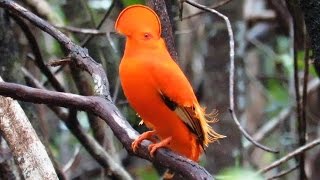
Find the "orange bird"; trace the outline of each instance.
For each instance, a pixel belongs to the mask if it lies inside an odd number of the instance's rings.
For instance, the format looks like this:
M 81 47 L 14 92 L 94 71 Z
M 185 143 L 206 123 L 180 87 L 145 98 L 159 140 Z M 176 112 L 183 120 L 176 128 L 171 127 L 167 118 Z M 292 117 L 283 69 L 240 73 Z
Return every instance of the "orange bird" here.
M 124 54 L 119 67 L 120 79 L 124 93 L 133 109 L 139 114 L 146 126 L 152 130 L 141 134 L 132 144 L 133 151 L 136 151 L 140 143 L 146 139 L 154 142 L 149 147 L 150 154 L 152 157 L 158 148 L 165 147 L 170 149 L 184 156 L 197 162 L 204 147 L 220 138 L 226 137 L 215 132 L 208 123 L 217 121 L 215 117 L 209 119 L 205 114 L 204 109 L 200 107 L 192 88 L 185 75 L 171 57 L 161 36 L 161 26 L 159 18 L 155 12 L 148 7 L 141 5 L 132 5 L 123 10 L 118 17 L 115 26 L 116 30 L 127 37 L 126 41 Z

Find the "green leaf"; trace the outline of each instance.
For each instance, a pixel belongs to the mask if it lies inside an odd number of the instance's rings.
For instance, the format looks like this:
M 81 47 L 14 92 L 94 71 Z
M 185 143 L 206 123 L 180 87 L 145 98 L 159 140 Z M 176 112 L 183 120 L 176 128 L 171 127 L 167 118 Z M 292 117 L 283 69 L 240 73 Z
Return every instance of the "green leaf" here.
M 130 5 L 137 4 L 145 4 L 145 1 L 143 0 L 122 0 L 123 5 L 126 7 Z

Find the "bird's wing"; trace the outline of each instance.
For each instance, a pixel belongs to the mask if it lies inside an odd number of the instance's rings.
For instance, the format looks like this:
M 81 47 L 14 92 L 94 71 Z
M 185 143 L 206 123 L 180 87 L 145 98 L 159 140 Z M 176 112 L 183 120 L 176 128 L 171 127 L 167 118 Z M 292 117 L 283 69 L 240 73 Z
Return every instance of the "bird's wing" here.
M 197 114 L 196 108 L 200 108 L 194 93 L 192 87 L 187 79 L 179 67 L 174 61 L 170 59 L 171 60 L 154 63 L 153 62 L 153 66 L 150 73 L 154 79 L 155 85 L 165 105 L 171 110 L 175 112 L 186 125 L 191 132 L 195 134 L 199 142 L 202 146 L 207 145 L 206 137 L 208 125 L 205 119 L 200 119 L 205 116 L 201 109 Z

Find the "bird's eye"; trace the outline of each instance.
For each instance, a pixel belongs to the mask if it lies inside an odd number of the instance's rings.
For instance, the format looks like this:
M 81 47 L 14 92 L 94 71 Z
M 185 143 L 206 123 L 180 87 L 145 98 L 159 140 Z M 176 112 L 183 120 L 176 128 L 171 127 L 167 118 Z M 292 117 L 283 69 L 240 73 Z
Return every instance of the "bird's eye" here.
M 144 39 L 146 39 L 147 40 L 152 38 L 152 35 L 149 33 L 144 33 Z

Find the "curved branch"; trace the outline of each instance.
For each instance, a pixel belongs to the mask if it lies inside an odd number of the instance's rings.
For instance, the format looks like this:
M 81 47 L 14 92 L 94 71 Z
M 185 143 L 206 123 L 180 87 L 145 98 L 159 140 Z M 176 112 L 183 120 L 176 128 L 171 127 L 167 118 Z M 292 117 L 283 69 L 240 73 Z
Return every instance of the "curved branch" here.
M 111 12 L 115 5 L 115 1 L 117 0 L 112 0 L 111 4 L 108 10 L 105 14 L 104 16 L 96 28 L 96 29 L 100 29 L 107 18 L 111 13 Z M 82 41 L 84 42 L 81 42 L 81 46 L 84 47 L 87 45 L 94 36 L 93 34 L 89 35 Z
M 109 91 L 109 86 L 106 74 L 101 65 L 95 62 L 88 54 L 87 50 L 75 44 L 66 36 L 48 23 L 13 1 L 7 0 L 0 0 L 0 6 L 18 15 L 27 19 L 33 24 L 54 37 L 61 44 L 77 66 L 85 70 L 91 74 L 94 80 L 95 86 L 95 91 L 98 96 L 83 96 L 72 94 L 37 89 L 11 83 L 0 83 L 0 94 L 21 100 L 36 103 L 42 103 L 71 108 L 75 108 L 81 110 L 91 112 L 103 119 L 110 127 L 113 131 L 115 135 L 130 154 L 136 155 L 143 158 L 154 162 L 162 166 L 182 175 L 188 179 L 213 179 L 211 175 L 202 167 L 196 163 L 186 158 L 164 149 L 159 149 L 154 158 L 150 157 L 148 149 L 150 142 L 144 141 L 136 153 L 133 153 L 131 146 L 132 141 L 137 138 L 138 134 L 123 117 L 120 112 L 112 102 Z
M 79 123 L 78 118 L 74 114 L 74 109 L 70 110 L 69 114 L 63 111 L 62 108 L 50 105 L 47 106 L 65 123 L 67 127 L 70 131 L 78 140 L 84 147 L 88 152 L 102 167 L 113 173 L 109 173 L 111 178 L 120 179 L 125 179 L 129 180 L 132 179 L 128 173 L 114 160 L 114 157 L 104 150 L 104 148 L 94 139 L 90 136 L 86 134 Z M 23 68 L 22 71 L 30 85 L 39 89 L 45 89 L 28 71 Z
M 279 178 L 284 176 L 292 172 L 298 168 L 299 166 L 299 164 L 298 164 L 294 166 L 293 167 L 280 172 L 277 174 L 267 178 L 267 180 L 270 180 L 279 179 Z
M 209 8 L 214 9 L 218 8 L 227 4 L 232 1 L 230 0 L 222 0 L 217 2 L 216 3 L 215 1 L 213 5 L 209 6 Z M 192 18 L 203 14 L 209 12 L 207 11 L 200 11 L 198 12 L 184 17 L 183 16 L 181 20 L 187 20 Z M 176 16 L 174 20 L 177 21 L 180 19 L 177 17 Z
M 48 79 L 48 80 L 55 89 L 56 90 L 61 92 L 65 92 L 64 88 L 62 86 L 49 69 L 45 64 L 39 47 L 37 42 L 33 34 L 27 24 L 18 16 L 14 14 L 10 13 L 10 15 L 14 20 L 20 27 L 24 34 L 27 39 L 35 57 L 35 61 L 37 65 L 41 71 Z
M 246 139 L 261 149 L 270 152 L 276 153 L 280 152 L 278 150 L 274 150 L 261 144 L 253 139 L 248 133 L 241 125 L 234 111 L 234 80 L 235 82 L 234 73 L 235 66 L 234 57 L 234 39 L 231 24 L 228 18 L 224 15 L 215 10 L 208 7 L 189 0 L 185 0 L 185 2 L 193 6 L 203 10 L 206 11 L 210 12 L 217 15 L 223 19 L 226 23 L 228 32 L 230 38 L 229 42 L 230 48 L 230 69 L 229 84 L 230 82 L 229 88 L 229 92 L 230 108 L 229 110 L 232 117 L 232 118 Z
M 269 165 L 265 167 L 258 171 L 258 173 L 264 173 L 278 166 L 299 154 L 303 153 L 308 150 L 320 144 L 320 138 L 318 138 L 309 143 L 305 144 L 305 145 L 300 147 L 289 153 L 285 156 L 276 161 Z
M 100 96 L 104 96 L 106 98 L 111 101 L 109 90 L 109 85 L 106 74 L 103 69 L 101 65 L 93 60 L 89 55 L 87 50 L 75 44 L 65 35 L 60 31 L 50 24 L 23 7 L 19 5 L 15 2 L 10 0 L 0 0 L 0 7 L 4 8 L 15 14 L 28 20 L 37 27 L 51 35 L 54 38 L 64 47 L 66 52 L 72 59 L 76 65 L 86 71 L 92 76 L 95 86 L 95 94 Z
M 137 138 L 138 134 L 129 124 L 124 118 L 114 104 L 107 100 L 97 96 L 83 96 L 67 93 L 57 92 L 33 88 L 11 83 L 0 82 L 0 95 L 8 96 L 15 99 L 29 102 L 49 104 L 57 106 L 70 107 L 90 112 L 102 118 L 111 128 L 116 136 L 129 153 L 157 163 L 164 167 L 169 168 L 175 172 L 181 174 L 187 179 L 213 179 L 213 177 L 202 167 L 193 161 L 179 155 L 166 149 L 159 149 L 154 158 L 150 157 L 148 149 L 149 141 L 143 141 L 140 147 L 135 154 L 131 148 L 131 143 Z

